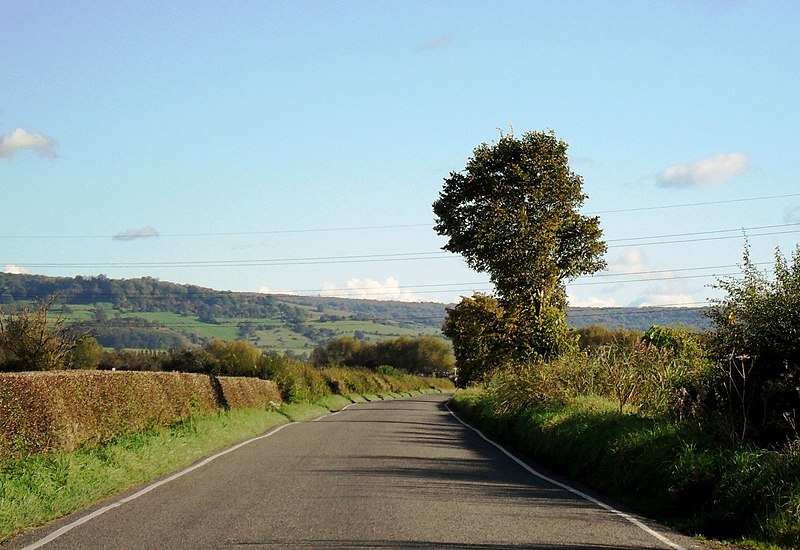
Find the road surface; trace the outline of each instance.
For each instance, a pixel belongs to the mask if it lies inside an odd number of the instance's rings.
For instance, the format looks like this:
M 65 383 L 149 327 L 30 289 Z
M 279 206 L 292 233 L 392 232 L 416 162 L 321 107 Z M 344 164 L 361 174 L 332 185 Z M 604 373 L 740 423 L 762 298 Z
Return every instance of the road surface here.
M 11 541 L 9 548 L 86 549 L 321 548 L 502 549 L 659 549 L 700 547 L 690 539 L 609 509 L 536 476 L 452 416 L 446 408 L 447 395 L 430 395 L 406 399 L 359 404 L 315 422 L 292 424 L 237 449 L 143 493 L 134 490 Z M 120 503 L 123 496 L 133 499 Z

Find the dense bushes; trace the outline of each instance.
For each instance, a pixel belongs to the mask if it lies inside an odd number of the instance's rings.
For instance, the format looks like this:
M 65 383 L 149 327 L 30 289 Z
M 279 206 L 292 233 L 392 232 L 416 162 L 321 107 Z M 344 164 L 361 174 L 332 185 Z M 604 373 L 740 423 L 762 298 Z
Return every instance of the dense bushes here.
M 86 445 L 90 446 L 119 436 L 136 432 L 228 408 L 270 408 L 283 402 L 314 401 L 335 394 L 380 394 L 429 388 L 443 390 L 453 388 L 448 379 L 432 379 L 402 374 L 382 374 L 368 370 L 337 367 L 319 369 L 305 363 L 275 355 L 260 357 L 257 363 L 261 375 L 272 380 L 248 377 L 209 376 L 204 374 L 151 372 L 65 371 L 42 373 L 20 373 L 0 374 L 0 461 L 10 458 L 59 450 L 71 450 Z
M 713 351 L 718 361 L 720 381 L 731 431 L 739 441 L 753 440 L 766 445 L 785 442 L 787 438 L 797 438 L 800 416 L 800 245 L 795 249 L 790 266 L 778 250 L 776 254 L 775 277 L 771 280 L 754 266 L 749 257 L 749 250 L 745 248 L 742 279 L 725 279 L 717 285 L 728 295 L 717 302 L 710 312 L 715 328 L 712 339 Z
M 715 329 L 706 335 L 656 325 L 639 338 L 592 327 L 575 332 L 577 347 L 549 361 L 508 362 L 489 373 L 480 394 L 461 394 L 456 403 L 486 428 L 572 476 L 648 511 L 711 535 L 737 536 L 742 534 L 795 547 L 800 544 L 800 440 L 797 423 L 800 408 L 800 246 L 789 263 L 777 252 L 774 281 L 755 269 L 745 250 L 743 279 L 726 279 L 718 284 L 728 294 L 708 311 Z M 476 357 L 483 356 L 485 349 L 477 346 Z
M 467 391 L 456 394 L 452 406 L 484 429 L 561 472 L 627 504 L 692 532 L 700 532 L 707 536 L 730 537 L 750 536 L 793 547 L 800 545 L 800 446 L 795 442 L 781 452 L 748 447 L 725 446 L 713 437 L 700 431 L 697 425 L 660 416 L 619 415 L 616 404 L 599 397 L 584 396 L 570 400 L 568 404 L 540 404 L 523 409 L 508 409 L 496 392 Z
M 439 338 L 426 336 L 413 338 L 405 337 L 383 340 L 373 344 L 361 341 L 348 336 L 331 339 L 325 344 L 314 349 L 309 360 L 317 367 L 338 366 L 376 368 L 380 366 L 390 366 L 405 372 L 431 375 L 451 373 L 454 367 L 453 355 L 447 343 Z
M 703 354 L 683 354 L 670 349 L 649 345 L 640 341 L 625 341 L 582 351 L 574 351 L 547 362 L 518 363 L 500 370 L 487 382 L 486 388 L 495 397 L 500 410 L 511 411 L 551 403 L 565 404 L 577 397 L 588 395 L 600 396 L 616 403 L 619 413 L 630 409 L 645 415 L 666 415 L 680 418 L 697 417 L 703 412 L 701 408 L 708 398 L 711 370 L 711 364 Z M 683 338 L 691 339 L 691 335 L 685 332 Z

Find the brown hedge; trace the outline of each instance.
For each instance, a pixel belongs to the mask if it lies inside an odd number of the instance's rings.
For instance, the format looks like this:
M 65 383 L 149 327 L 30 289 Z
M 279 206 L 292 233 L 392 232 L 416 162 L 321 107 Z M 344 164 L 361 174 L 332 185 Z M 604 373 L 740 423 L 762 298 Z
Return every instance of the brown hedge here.
M 85 445 L 95 445 L 123 435 L 139 432 L 188 418 L 193 414 L 210 414 L 225 408 L 266 408 L 281 401 L 280 392 L 274 382 L 251 378 L 215 377 L 197 374 L 160 372 L 59 371 L 55 372 L 0 373 L 0 460 L 56 451 L 69 451 Z

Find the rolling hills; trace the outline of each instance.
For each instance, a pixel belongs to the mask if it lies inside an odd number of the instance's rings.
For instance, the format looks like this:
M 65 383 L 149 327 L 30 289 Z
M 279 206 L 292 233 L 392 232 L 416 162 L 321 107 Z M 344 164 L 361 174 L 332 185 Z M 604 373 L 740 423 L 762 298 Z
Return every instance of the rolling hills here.
M 315 347 L 337 336 L 348 335 L 368 341 L 405 336 L 431 335 L 441 337 L 441 327 L 446 314 L 447 304 L 430 302 L 418 303 L 324 297 L 231 292 L 161 281 L 153 278 L 113 279 L 101 275 L 96 277 L 50 277 L 38 275 L 0 273 L 0 305 L 6 312 L 21 304 L 37 303 L 55 297 L 51 312 L 89 328 L 101 343 L 107 348 L 170 349 L 198 344 L 213 338 L 228 340 L 244 339 L 263 349 L 305 357 Z M 652 308 L 568 308 L 568 322 L 575 327 L 599 324 L 611 328 L 646 329 L 654 324 L 706 329 L 707 321 L 698 308 Z

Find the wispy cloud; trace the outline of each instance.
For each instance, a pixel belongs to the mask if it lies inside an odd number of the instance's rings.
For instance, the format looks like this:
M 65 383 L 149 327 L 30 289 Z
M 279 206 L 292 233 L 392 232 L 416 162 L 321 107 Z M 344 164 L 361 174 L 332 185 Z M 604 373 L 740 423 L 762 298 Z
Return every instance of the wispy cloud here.
M 749 162 L 748 154 L 737 152 L 726 154 L 721 154 L 687 164 L 677 164 L 669 167 L 658 173 L 656 178 L 658 186 L 668 188 L 681 188 L 725 185 L 733 177 L 747 170 Z
M 632 307 L 657 306 L 695 306 L 699 301 L 686 286 L 684 281 L 676 279 L 676 273 L 666 266 L 653 264 L 642 250 L 636 247 L 627 248 L 614 259 L 610 260 L 607 275 L 613 275 L 607 285 L 593 286 L 594 294 L 587 296 L 581 287 L 568 287 L 569 306 L 578 307 L 617 307 L 621 306 Z M 638 288 L 633 292 L 629 292 L 630 285 L 636 283 Z
M 453 42 L 453 37 L 450 35 L 443 35 L 436 38 L 426 42 L 419 47 L 417 51 L 421 52 L 439 50 L 448 48 Z
M 155 228 L 149 226 L 136 229 L 130 229 L 113 236 L 113 240 L 120 241 L 129 241 L 133 240 L 153 237 L 157 237 L 159 234 Z
M 57 158 L 58 156 L 54 150 L 56 142 L 50 138 L 42 134 L 31 132 L 23 128 L 17 128 L 9 134 L 3 135 L 0 141 L 0 158 L 12 158 L 18 153 L 22 151 L 28 150 L 36 152 L 40 157 Z
M 800 223 L 800 206 L 796 206 L 794 207 L 786 207 L 784 215 L 784 223 Z
M 13 274 L 27 274 L 28 272 L 24 267 L 18 266 L 14 264 L 6 264 L 3 271 L 4 273 Z
M 675 307 L 696 307 L 699 302 L 695 297 L 685 291 L 679 284 L 673 283 L 663 283 L 648 287 L 644 292 L 629 304 L 632 307 L 646 307 L 650 306 Z
M 394 277 L 389 277 L 383 283 L 367 278 L 355 278 L 351 279 L 343 286 L 328 282 L 324 283 L 322 295 L 360 299 L 389 300 L 395 301 L 418 302 L 423 301 L 421 298 L 413 294 L 410 290 L 401 288 L 398 280 Z

